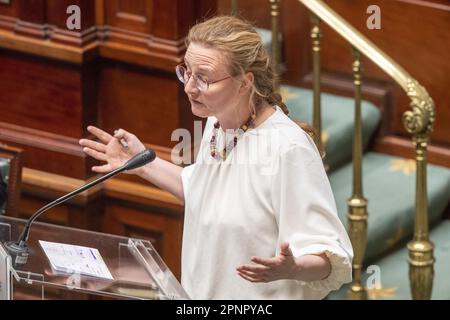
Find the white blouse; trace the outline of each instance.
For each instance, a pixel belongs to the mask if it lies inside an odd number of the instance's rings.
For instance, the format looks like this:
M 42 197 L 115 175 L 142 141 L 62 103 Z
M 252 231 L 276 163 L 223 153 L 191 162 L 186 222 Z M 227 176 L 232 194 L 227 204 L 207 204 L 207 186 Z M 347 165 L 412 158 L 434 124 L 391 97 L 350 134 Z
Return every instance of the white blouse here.
M 321 159 L 312 138 L 288 118 L 278 106 L 276 111 L 258 127 L 245 133 L 225 161 L 214 160 L 210 155 L 210 140 L 215 118 L 208 118 L 196 163 L 183 169 L 182 178 L 185 200 L 185 216 L 182 253 L 182 285 L 192 299 L 322 299 L 332 290 L 336 290 L 343 284 L 351 281 L 352 246 L 346 231 L 338 217 L 333 194 Z M 281 243 L 288 241 L 294 256 L 326 253 L 333 268 L 327 279 L 309 282 L 282 280 L 266 283 L 252 283 L 240 277 L 235 269 L 239 266 L 251 263 L 250 258 L 254 256 L 268 258 L 276 256 L 279 252 Z M 217 147 L 221 150 L 226 139 L 233 139 L 219 128 Z

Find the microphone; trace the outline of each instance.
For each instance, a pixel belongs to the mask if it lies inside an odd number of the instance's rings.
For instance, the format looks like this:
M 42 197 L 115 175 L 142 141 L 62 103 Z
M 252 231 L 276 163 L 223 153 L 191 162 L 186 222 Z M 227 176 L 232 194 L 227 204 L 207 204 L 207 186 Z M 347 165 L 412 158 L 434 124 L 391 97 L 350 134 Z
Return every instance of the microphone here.
M 150 149 L 147 149 L 139 153 L 129 160 L 122 166 L 99 178 L 79 188 L 64 196 L 57 199 L 41 208 L 32 215 L 27 222 L 24 229 L 19 238 L 18 241 L 10 241 L 3 244 L 11 256 L 12 260 L 15 265 L 22 265 L 26 264 L 30 251 L 27 245 L 28 237 L 29 239 L 30 228 L 32 224 L 41 214 L 57 205 L 62 203 L 82 192 L 116 175 L 125 171 L 132 170 L 145 165 L 153 161 L 157 157 L 154 151 Z

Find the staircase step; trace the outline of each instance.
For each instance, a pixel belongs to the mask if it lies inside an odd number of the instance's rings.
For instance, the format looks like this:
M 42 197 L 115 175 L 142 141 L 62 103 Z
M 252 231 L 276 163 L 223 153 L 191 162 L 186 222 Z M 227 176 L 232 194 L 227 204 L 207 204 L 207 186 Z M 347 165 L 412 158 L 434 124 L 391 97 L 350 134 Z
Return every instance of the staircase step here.
M 403 248 L 373 263 L 380 268 L 381 284 L 380 288 L 369 289 L 368 294 L 370 299 L 380 300 L 387 299 L 395 300 L 399 299 L 402 300 L 411 299 L 409 276 L 408 251 L 404 245 Z M 450 282 L 448 278 L 448 274 L 450 262 L 450 220 L 445 220 L 432 230 L 430 234 L 430 239 L 434 244 L 434 256 L 435 260 L 432 299 L 445 300 L 450 300 Z M 349 286 L 345 285 L 339 290 L 332 293 L 328 296 L 328 299 L 345 299 Z M 367 277 L 374 276 L 373 272 L 363 274 L 363 283 L 366 284 Z
M 373 152 L 368 152 L 363 157 L 363 193 L 368 202 L 368 242 L 364 261 L 369 261 L 395 248 L 403 239 L 411 239 L 413 232 L 415 209 L 415 161 Z M 429 209 L 429 221 L 431 225 L 439 221 L 450 200 L 450 169 L 433 165 L 427 165 L 427 180 Z M 347 201 L 352 193 L 353 166 L 349 163 L 330 174 L 330 182 L 335 196 L 339 218 L 347 227 Z
M 354 122 L 354 99 L 325 93 L 322 93 L 321 97 L 322 113 L 322 141 L 324 141 L 326 156 L 325 162 L 331 171 L 346 163 L 352 159 L 352 149 Z M 288 85 L 282 85 L 281 90 L 283 100 L 290 110 L 290 115 L 291 119 L 312 124 L 313 116 L 313 90 L 301 88 Z M 375 131 L 380 120 L 381 116 L 379 109 L 371 103 L 366 101 L 362 101 L 361 108 L 363 135 L 363 146 L 365 150 L 369 144 L 370 138 Z

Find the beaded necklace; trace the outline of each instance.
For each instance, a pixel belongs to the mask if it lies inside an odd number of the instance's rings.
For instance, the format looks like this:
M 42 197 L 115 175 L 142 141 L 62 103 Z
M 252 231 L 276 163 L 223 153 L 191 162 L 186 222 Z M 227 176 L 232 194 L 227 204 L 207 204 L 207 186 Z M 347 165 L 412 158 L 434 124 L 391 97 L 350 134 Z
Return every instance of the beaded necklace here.
M 238 137 L 242 136 L 249 128 L 253 127 L 256 118 L 256 114 L 252 113 L 246 123 L 242 125 L 238 131 L 237 135 L 234 136 L 232 140 L 228 143 L 222 151 L 217 151 L 217 137 L 218 131 L 220 127 L 220 122 L 218 121 L 214 124 L 213 133 L 210 142 L 210 153 L 213 158 L 217 160 L 225 160 L 230 153 L 237 144 L 238 140 Z

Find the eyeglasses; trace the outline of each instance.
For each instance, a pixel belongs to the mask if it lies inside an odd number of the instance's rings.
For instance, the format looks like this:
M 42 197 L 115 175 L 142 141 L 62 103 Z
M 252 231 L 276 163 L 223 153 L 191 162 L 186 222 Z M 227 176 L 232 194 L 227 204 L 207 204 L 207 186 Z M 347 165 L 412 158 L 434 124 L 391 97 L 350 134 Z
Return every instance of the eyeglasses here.
M 192 77 L 195 82 L 196 88 L 200 91 L 204 92 L 207 91 L 210 85 L 227 79 L 232 77 L 228 76 L 219 80 L 211 81 L 206 80 L 203 76 L 199 75 L 193 74 L 192 73 L 187 71 L 185 64 L 183 63 L 184 64 L 177 65 L 176 68 L 176 73 L 179 80 L 186 86 L 190 79 Z

